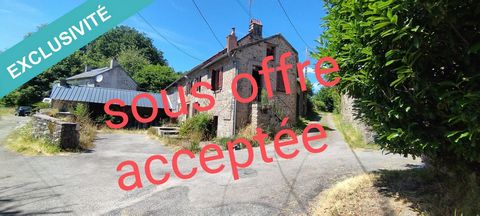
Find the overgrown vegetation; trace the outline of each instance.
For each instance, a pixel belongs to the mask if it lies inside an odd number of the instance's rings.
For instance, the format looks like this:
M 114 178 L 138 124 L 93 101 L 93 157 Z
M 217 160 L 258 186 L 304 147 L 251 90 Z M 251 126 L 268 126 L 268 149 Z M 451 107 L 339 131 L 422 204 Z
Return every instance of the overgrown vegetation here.
M 210 114 L 206 113 L 199 113 L 184 121 L 180 125 L 179 133 L 180 137 L 176 138 L 166 137 L 162 138 L 162 139 L 166 145 L 171 145 L 177 148 L 183 149 L 187 149 L 195 153 L 200 152 L 200 142 L 213 139 L 216 135 L 212 129 L 213 127 L 213 118 Z
M 0 106 L 0 116 L 13 115 L 15 111 L 16 110 L 12 107 L 8 107 Z
M 94 147 L 93 142 L 95 138 L 97 132 L 97 128 L 96 127 L 93 123 L 90 118 L 89 107 L 85 104 L 80 103 L 76 105 L 76 107 L 70 112 L 74 114 L 75 118 L 75 122 L 79 124 L 80 125 L 79 136 L 80 134 L 79 140 L 80 138 L 80 147 L 83 149 L 91 149 Z
M 210 114 L 206 113 L 199 113 L 187 119 L 183 122 L 182 122 L 180 126 L 179 133 L 181 136 L 191 138 L 189 139 L 197 141 L 199 142 L 203 140 L 207 140 L 214 137 L 215 135 L 211 129 L 213 128 L 213 118 Z
M 340 105 L 340 95 L 336 87 L 322 87 L 320 90 L 311 96 L 311 100 L 313 104 L 313 106 L 317 111 L 324 112 L 328 112 L 339 113 Z
M 338 61 L 341 71 L 333 76 L 341 76 L 340 90 L 356 98 L 355 107 L 359 112 L 361 117 L 378 135 L 376 142 L 384 149 L 396 153 L 427 156 L 436 165 L 457 170 L 459 174 L 467 174 L 473 170 L 480 171 L 480 113 L 478 107 L 480 107 L 480 60 L 480 23 L 477 19 L 480 15 L 480 6 L 476 0 L 457 1 L 427 0 L 382 1 L 378 0 L 326 0 L 325 32 L 319 40 L 321 44 L 315 57 L 332 56 Z
M 324 191 L 319 195 L 317 200 L 313 203 L 312 210 L 313 215 L 417 215 L 478 215 L 480 211 L 480 184 L 474 175 L 459 179 L 439 174 L 428 169 L 418 169 L 391 171 L 382 171 L 360 175 L 345 180 Z
M 33 111 L 37 112 L 38 111 L 42 109 L 46 109 L 50 108 L 50 104 L 48 103 L 40 102 L 36 102 L 38 103 L 33 104 Z
M 379 146 L 373 143 L 367 143 L 361 132 L 351 123 L 349 122 L 345 122 L 340 114 L 332 114 L 332 118 L 336 129 L 341 132 L 345 140 L 349 146 L 353 148 L 372 149 L 379 149 Z
M 46 139 L 33 137 L 32 132 L 32 123 L 25 124 L 26 125 L 16 129 L 7 137 L 5 146 L 12 151 L 28 155 L 53 155 L 61 152 L 62 151 L 60 147 L 55 145 L 51 143 Z

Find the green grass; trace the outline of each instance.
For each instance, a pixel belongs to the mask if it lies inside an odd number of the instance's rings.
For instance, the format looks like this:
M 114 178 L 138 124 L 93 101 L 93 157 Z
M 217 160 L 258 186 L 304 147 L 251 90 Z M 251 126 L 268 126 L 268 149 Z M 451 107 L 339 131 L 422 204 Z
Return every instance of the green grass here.
M 379 146 L 375 144 L 371 143 L 367 143 L 359 130 L 355 128 L 352 124 L 343 120 L 340 114 L 332 114 L 333 121 L 337 130 L 341 132 L 345 140 L 348 144 L 349 146 L 353 148 L 372 149 L 379 149 Z
M 6 143 L 6 148 L 12 151 L 20 153 L 26 155 L 52 155 L 60 153 L 62 151 L 61 148 L 50 143 L 45 139 L 38 139 L 33 137 L 31 132 L 32 130 L 32 126 L 29 122 L 29 124 L 17 129 L 10 134 L 7 138 Z
M 0 106 L 0 116 L 13 115 L 14 115 L 14 113 L 15 109 L 12 107 L 6 107 Z

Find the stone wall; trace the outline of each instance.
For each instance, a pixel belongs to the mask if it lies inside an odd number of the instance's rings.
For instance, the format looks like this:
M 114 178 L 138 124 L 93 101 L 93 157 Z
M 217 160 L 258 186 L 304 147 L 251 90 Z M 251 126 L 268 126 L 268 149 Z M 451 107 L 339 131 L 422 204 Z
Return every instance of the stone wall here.
M 354 99 L 348 96 L 349 95 L 342 94 L 341 97 L 341 101 L 340 110 L 343 120 L 352 123 L 355 128 L 361 132 L 367 143 L 371 143 L 374 142 L 374 135 L 373 131 L 371 131 L 369 127 L 362 122 L 360 120 L 356 119 L 356 112 L 353 108 Z
M 47 115 L 43 114 L 35 114 L 32 118 L 33 131 L 32 132 L 33 136 L 37 138 L 45 138 L 51 142 L 51 143 L 60 147 L 63 149 L 70 149 L 79 147 L 79 134 L 77 130 L 77 124 L 70 122 L 65 122 L 59 119 L 51 117 Z
M 237 74 L 247 73 L 251 74 L 255 67 L 262 67 L 262 61 L 267 55 L 267 47 L 274 46 L 275 48 L 274 60 L 269 63 L 269 67 L 273 68 L 279 64 L 281 54 L 291 52 L 292 56 L 287 59 L 287 63 L 292 64 L 292 68 L 288 70 L 288 81 L 290 82 L 291 94 L 286 94 L 285 92 L 277 91 L 277 77 L 279 73 L 270 73 L 270 81 L 275 97 L 272 103 L 279 103 L 276 105 L 282 109 L 282 113 L 289 117 L 289 122 L 292 126 L 297 120 L 297 114 L 304 113 L 302 110 L 296 110 L 303 105 L 297 105 L 297 101 L 304 103 L 300 95 L 304 93 L 299 90 L 299 84 L 297 80 L 297 74 L 295 65 L 298 61 L 298 56 L 296 52 L 283 37 L 277 36 L 264 41 L 236 50 L 232 56 L 225 55 L 218 60 L 196 69 L 188 74 L 184 79 L 175 83 L 180 86 L 190 86 L 186 83 L 194 83 L 199 77 L 202 82 L 211 83 L 212 77 L 212 70 L 220 70 L 223 74 L 223 78 L 222 89 L 217 91 L 208 90 L 202 87 L 200 93 L 212 95 L 215 100 L 215 106 L 207 112 L 218 118 L 217 131 L 217 137 L 230 137 L 249 124 L 257 125 L 257 122 L 264 122 L 264 128 L 278 128 L 276 124 L 270 124 L 269 116 L 271 112 L 264 115 L 258 112 L 257 108 L 252 108 L 253 103 L 240 103 L 234 99 L 232 91 L 232 81 Z M 186 102 L 188 109 L 188 115 L 182 115 L 177 119 L 181 122 L 192 116 L 196 113 L 193 109 L 193 104 L 198 103 L 202 106 L 206 105 L 208 101 L 204 99 L 193 98 L 191 94 L 186 93 Z M 252 89 L 251 84 L 247 80 L 243 79 L 238 82 L 237 91 L 241 97 L 246 98 L 251 95 Z M 178 95 L 176 91 L 176 84 L 168 90 L 171 100 L 175 100 L 172 104 L 178 104 Z M 173 110 L 180 110 L 177 105 Z M 257 93 L 261 95 L 261 90 Z

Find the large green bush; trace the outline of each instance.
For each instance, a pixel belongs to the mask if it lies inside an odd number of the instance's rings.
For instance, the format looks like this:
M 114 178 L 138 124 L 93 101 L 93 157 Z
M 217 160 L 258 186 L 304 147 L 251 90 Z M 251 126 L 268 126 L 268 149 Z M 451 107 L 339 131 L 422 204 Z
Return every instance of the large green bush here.
M 212 127 L 213 129 L 212 121 L 213 123 L 213 118 L 210 114 L 206 113 L 199 113 L 189 118 L 183 122 L 180 126 L 179 133 L 180 135 L 191 139 L 196 141 L 200 141 L 206 139 L 212 138 L 213 134 Z
M 343 93 L 347 93 L 357 99 L 355 106 L 361 113 L 360 117 L 376 131 L 378 135 L 376 142 L 389 151 L 419 156 L 424 155 L 443 165 L 452 165 L 480 169 L 480 42 L 480 2 L 476 0 L 390 0 L 386 1 L 368 0 L 325 0 L 328 13 L 325 18 L 326 31 L 320 39 L 319 52 L 316 57 L 328 55 L 334 57 L 338 62 L 342 71 L 338 74 L 342 79 L 339 85 Z

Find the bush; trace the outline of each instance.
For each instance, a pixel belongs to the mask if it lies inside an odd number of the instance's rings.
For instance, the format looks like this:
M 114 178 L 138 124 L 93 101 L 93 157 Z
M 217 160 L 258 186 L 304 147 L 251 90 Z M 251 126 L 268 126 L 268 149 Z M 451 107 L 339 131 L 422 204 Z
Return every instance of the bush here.
M 11 150 L 20 153 L 28 155 L 50 155 L 59 153 L 62 151 L 60 147 L 55 145 L 51 143 L 46 139 L 41 138 L 39 139 L 33 137 L 32 132 L 32 123 L 28 123 L 28 124 L 17 129 L 8 136 L 6 142 L 6 147 Z
M 42 109 L 46 109 L 50 108 L 50 104 L 48 103 L 40 102 L 36 102 L 38 103 L 33 104 L 33 109 L 34 111 L 38 111 Z
M 424 155 L 430 158 L 438 165 L 447 165 L 459 168 L 480 169 L 480 111 L 480 74 L 480 38 L 479 5 L 477 0 L 451 1 L 441 0 L 367 1 L 345 0 L 326 0 L 327 14 L 325 18 L 326 31 L 320 40 L 321 46 L 315 57 L 332 56 L 338 61 L 341 71 L 332 75 L 342 77 L 339 86 L 344 93 L 356 98 L 355 107 L 360 113 L 359 117 L 372 127 L 378 135 L 376 142 L 391 152 L 417 156 Z
M 80 138 L 80 144 L 81 148 L 85 149 L 89 149 L 93 148 L 93 142 L 97 132 L 97 128 L 96 127 L 91 120 L 88 105 L 80 103 L 73 109 L 73 113 L 75 117 L 75 122 L 79 124 L 80 124 L 80 132 L 79 130 Z
M 213 137 L 213 131 L 211 131 L 213 120 L 212 116 L 210 114 L 206 113 L 199 113 L 190 118 L 189 118 L 180 125 L 179 134 L 182 136 L 186 137 L 190 137 L 194 139 L 199 141 L 208 139 Z

